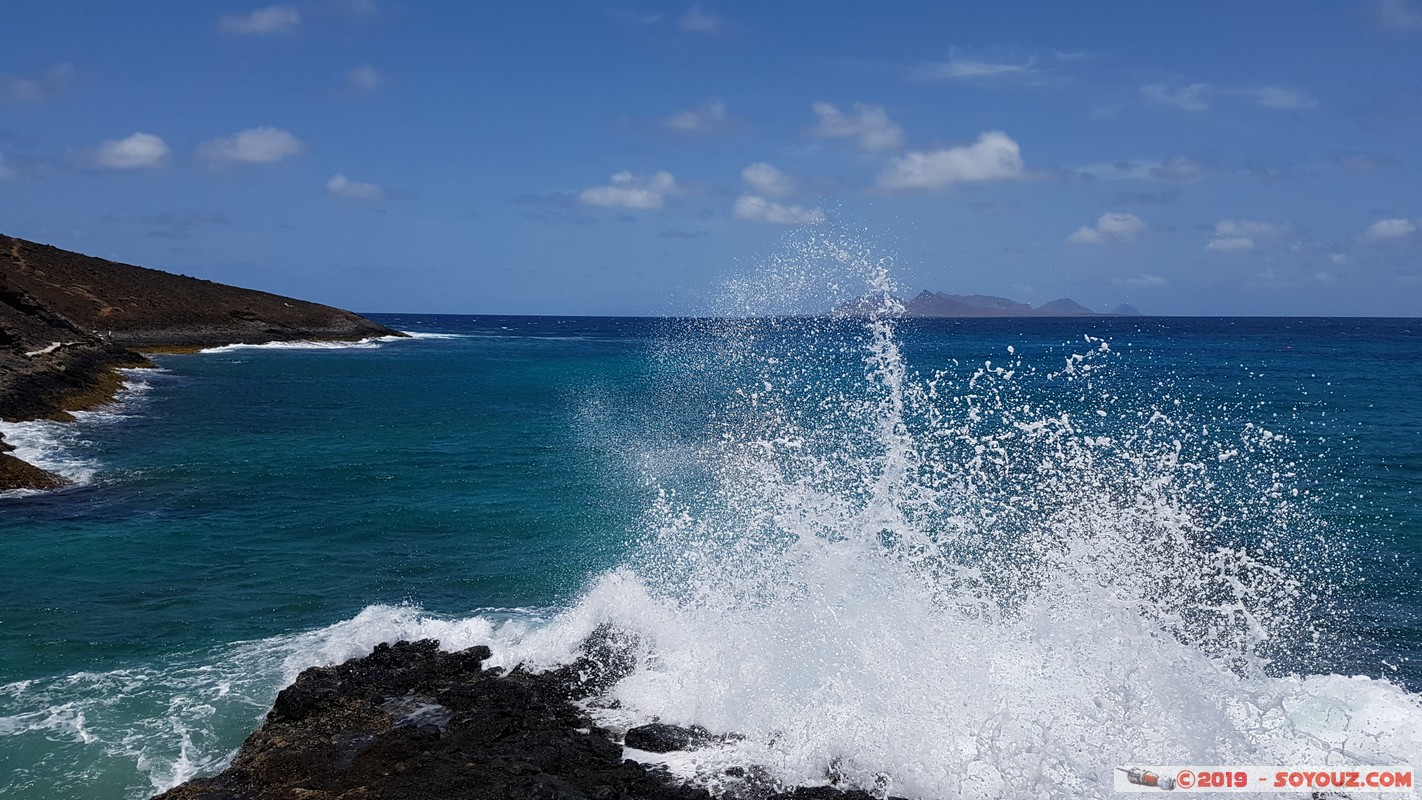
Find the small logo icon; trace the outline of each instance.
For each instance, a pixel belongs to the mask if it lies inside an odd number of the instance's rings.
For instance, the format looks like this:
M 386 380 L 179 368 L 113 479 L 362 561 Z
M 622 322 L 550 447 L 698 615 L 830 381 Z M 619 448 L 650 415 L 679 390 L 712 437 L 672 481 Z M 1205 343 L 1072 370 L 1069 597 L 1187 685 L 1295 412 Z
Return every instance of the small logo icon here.
M 1130 768 L 1118 767 L 1117 769 L 1125 773 L 1126 779 L 1132 784 L 1154 787 L 1164 790 L 1173 790 L 1176 786 L 1176 779 L 1169 776 L 1162 776 L 1150 771 L 1138 768 Z

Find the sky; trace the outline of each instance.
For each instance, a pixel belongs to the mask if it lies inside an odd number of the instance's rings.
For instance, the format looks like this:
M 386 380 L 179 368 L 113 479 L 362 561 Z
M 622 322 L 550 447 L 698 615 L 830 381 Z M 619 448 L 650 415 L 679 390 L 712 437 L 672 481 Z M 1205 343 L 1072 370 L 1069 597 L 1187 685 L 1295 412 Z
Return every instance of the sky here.
M 603 0 L 486 3 L 355 0 L 95 3 L 7 0 L 0 60 L 0 232 L 93 255 L 370 312 L 665 315 L 702 312 L 729 276 L 753 270 L 798 237 L 847 230 L 890 258 L 906 295 L 926 290 L 1000 295 L 1035 304 L 1066 296 L 1100 311 L 1128 303 L 1151 314 L 1422 316 L 1422 0 L 1210 2 L 650 2 Z

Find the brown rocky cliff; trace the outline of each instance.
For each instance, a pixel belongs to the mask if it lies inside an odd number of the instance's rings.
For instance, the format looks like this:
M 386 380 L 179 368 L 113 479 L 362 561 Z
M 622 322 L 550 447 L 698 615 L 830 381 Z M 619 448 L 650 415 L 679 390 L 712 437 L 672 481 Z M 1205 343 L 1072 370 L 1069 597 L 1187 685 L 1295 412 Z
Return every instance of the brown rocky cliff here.
M 70 412 L 110 401 L 122 381 L 115 369 L 152 365 L 138 350 L 183 350 L 226 344 L 305 340 L 353 340 L 399 333 L 350 312 L 313 303 L 96 258 L 0 234 L 0 420 L 71 419 Z M 53 488 L 63 480 L 18 460 L 0 439 L 0 489 Z

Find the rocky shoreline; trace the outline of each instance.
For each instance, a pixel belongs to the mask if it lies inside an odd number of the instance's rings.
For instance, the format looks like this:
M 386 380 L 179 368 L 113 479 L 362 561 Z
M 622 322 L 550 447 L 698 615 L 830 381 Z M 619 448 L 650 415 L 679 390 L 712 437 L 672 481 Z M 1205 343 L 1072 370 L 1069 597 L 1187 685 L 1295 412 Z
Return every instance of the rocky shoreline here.
M 154 366 L 144 352 L 187 352 L 223 344 L 311 340 L 347 341 L 402 334 L 347 311 L 295 299 L 96 258 L 0 234 L 0 421 L 73 420 L 72 412 L 89 409 L 111 401 L 124 382 L 119 369 Z M 0 438 L 0 490 L 62 488 L 65 479 L 12 456 L 13 447 Z
M 155 800 L 351 800 L 358 798 L 408 800 L 712 800 L 706 788 L 683 783 L 662 767 L 629 759 L 623 745 L 656 752 L 696 749 L 724 738 L 700 729 L 651 723 L 622 734 L 599 727 L 577 703 L 602 694 L 632 669 L 625 639 L 602 628 L 584 643 L 581 657 L 571 664 L 543 673 L 482 667 L 491 652 L 483 645 L 454 653 L 441 652 L 435 640 L 378 645 L 373 653 L 337 666 L 309 668 L 278 696 L 263 725 L 246 740 L 227 769 L 214 777 L 195 779 L 159 795 Z M 881 795 L 831 786 L 785 787 L 752 765 L 730 768 L 717 777 L 718 797 L 740 800 L 870 800 Z

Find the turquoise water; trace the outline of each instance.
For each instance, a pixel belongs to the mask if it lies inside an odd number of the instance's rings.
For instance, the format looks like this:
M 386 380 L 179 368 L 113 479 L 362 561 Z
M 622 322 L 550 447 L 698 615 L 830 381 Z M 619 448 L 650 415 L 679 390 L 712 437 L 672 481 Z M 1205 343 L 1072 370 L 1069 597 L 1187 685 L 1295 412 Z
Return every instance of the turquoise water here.
M 740 614 L 739 604 L 698 583 L 721 551 L 756 559 L 724 536 L 732 528 L 779 557 L 795 548 L 760 530 L 789 531 L 788 514 L 826 530 L 874 505 L 871 476 L 889 473 L 843 454 L 912 437 L 908 471 L 929 474 L 928 458 L 972 460 L 983 441 L 1004 449 L 1004 465 L 940 471 L 897 497 L 897 513 L 871 524 L 879 547 L 901 548 L 919 528 L 944 529 L 991 505 L 1003 538 L 1063 517 L 1065 506 L 1012 514 L 1067 484 L 1064 471 L 1016 470 L 1046 449 L 1013 450 L 1041 422 L 1071 412 L 1074 436 L 1111 437 L 1113 455 L 1159 412 L 1171 418 L 1168 434 L 1140 439 L 1141 453 L 1184 452 L 1166 499 L 1213 519 L 1212 543 L 1275 551 L 1306 589 L 1309 642 L 1270 641 L 1269 692 L 1280 674 L 1371 676 L 1390 726 L 1406 735 L 1422 721 L 1414 692 L 1422 689 L 1422 590 L 1414 577 L 1422 546 L 1422 320 L 1158 319 L 901 321 L 883 342 L 864 323 L 787 320 L 724 326 L 699 321 L 372 315 L 418 337 L 349 347 L 256 347 L 157 358 L 158 371 L 135 371 L 119 405 L 70 425 L 6 426 L 7 436 L 32 456 L 84 481 L 72 490 L 0 499 L 0 794 L 17 797 L 139 797 L 220 765 L 260 719 L 278 688 L 304 666 L 357 655 L 385 637 L 436 634 L 451 643 L 500 642 L 536 661 L 560 647 L 536 637 L 611 611 L 597 599 L 633 571 L 658 595 L 656 575 L 698 589 L 676 602 Z M 653 708 L 656 694 L 712 692 L 707 684 L 670 683 L 663 665 L 627 687 L 628 708 Z M 753 730 L 758 720 L 736 704 L 709 699 L 698 710 L 668 705 L 663 716 L 723 715 L 709 721 Z M 724 461 L 757 428 L 796 452 L 786 460 Z M 831 553 L 854 535 L 817 534 L 830 550 L 793 564 L 828 563 L 824 585 L 852 587 L 858 578 Z M 1028 608 L 1039 587 L 988 582 L 973 590 L 1000 608 Z M 909 397 L 906 414 L 870 425 L 898 375 L 919 388 Z M 992 539 L 962 539 L 956 558 L 980 567 L 1003 562 Z M 925 795 L 971 794 L 971 788 L 943 789 L 919 765 L 902 779 Z M 884 648 L 951 626 L 926 605 L 915 628 Z M 826 604 L 847 627 L 857 612 L 848 587 Z M 1137 491 L 1137 476 L 1092 481 L 1093 491 Z M 686 535 L 725 522 L 709 546 L 686 546 Z M 1075 353 L 1096 372 L 1060 375 Z M 789 509 L 785 486 L 819 498 Z M 971 382 L 987 361 L 994 390 Z M 1178 633 L 1194 622 L 1179 611 L 1167 628 Z M 859 621 L 900 613 L 865 606 Z M 1001 484 L 1009 473 L 1018 485 L 1009 504 Z M 989 422 L 949 424 L 982 411 Z M 990 400 L 978 407 L 960 399 L 978 392 Z M 1036 682 L 1009 690 L 1031 699 Z M 637 608 L 641 589 L 618 600 Z M 1209 659 L 1220 654 L 1185 635 Z

